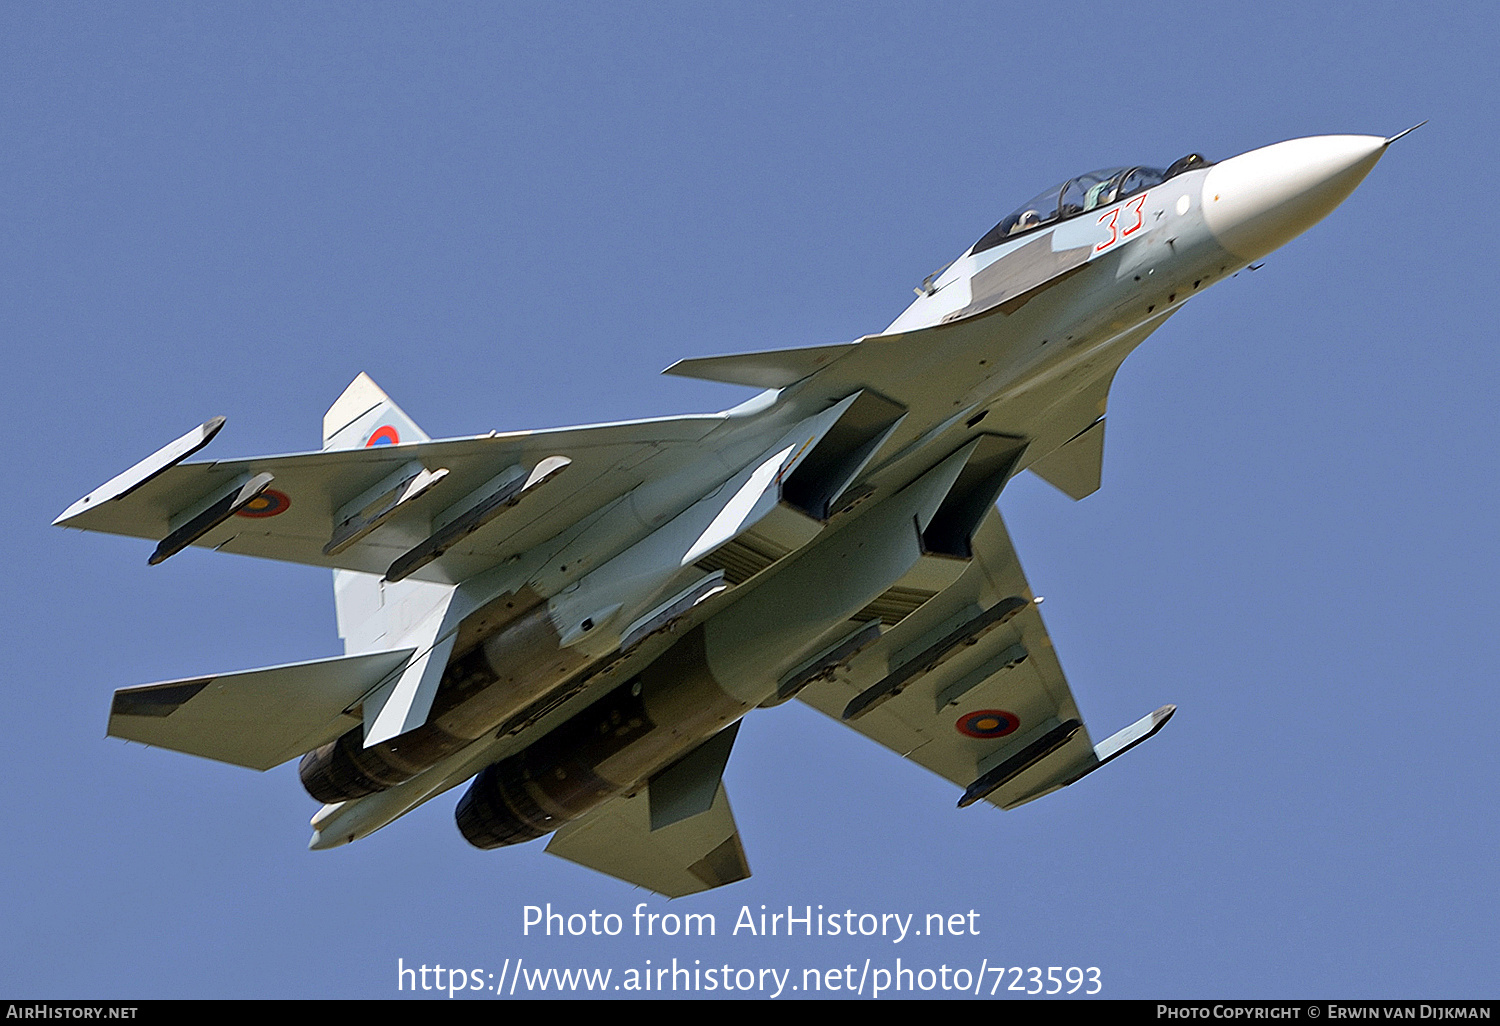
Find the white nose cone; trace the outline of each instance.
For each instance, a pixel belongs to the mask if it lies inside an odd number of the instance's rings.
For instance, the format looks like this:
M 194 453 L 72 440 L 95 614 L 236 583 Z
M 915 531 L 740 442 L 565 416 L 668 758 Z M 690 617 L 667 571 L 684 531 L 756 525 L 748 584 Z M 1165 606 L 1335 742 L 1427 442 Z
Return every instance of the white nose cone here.
M 1290 140 L 1233 157 L 1210 168 L 1203 185 L 1202 208 L 1208 226 L 1225 250 L 1251 261 L 1279 247 L 1325 217 L 1349 195 L 1382 156 L 1388 141 L 1379 136 L 1329 135 Z

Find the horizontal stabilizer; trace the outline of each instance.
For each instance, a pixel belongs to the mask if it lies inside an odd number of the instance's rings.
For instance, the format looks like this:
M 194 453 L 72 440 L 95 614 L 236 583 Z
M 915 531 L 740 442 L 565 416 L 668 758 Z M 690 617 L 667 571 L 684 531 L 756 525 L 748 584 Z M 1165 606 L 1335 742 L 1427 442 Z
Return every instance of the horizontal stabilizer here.
M 115 691 L 108 728 L 108 735 L 264 771 L 333 740 L 361 721 L 345 713 L 369 691 L 406 662 L 415 650 L 409 648 L 318 660 L 247 671 L 130 687 Z
M 560 829 L 545 848 L 549 853 L 669 897 L 681 897 L 745 879 L 751 875 L 724 787 L 720 782 L 709 810 L 652 831 L 649 791 L 614 799 L 589 815 Z
M 855 347 L 858 343 L 844 343 L 834 345 L 776 350 L 680 360 L 662 373 L 705 380 L 769 389 L 784 388 L 833 363 Z

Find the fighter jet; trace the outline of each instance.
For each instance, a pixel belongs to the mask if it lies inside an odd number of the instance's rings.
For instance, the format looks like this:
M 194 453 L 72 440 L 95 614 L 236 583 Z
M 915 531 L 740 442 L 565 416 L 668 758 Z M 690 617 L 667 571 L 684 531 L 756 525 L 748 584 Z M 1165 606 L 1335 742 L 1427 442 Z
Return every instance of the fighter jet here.
M 320 452 L 185 463 L 221 429 L 222 417 L 206 422 L 71 505 L 56 524 L 156 540 L 152 565 L 192 546 L 332 568 L 342 657 L 123 688 L 113 694 L 109 735 L 261 770 L 299 758 L 302 786 L 318 802 L 310 848 L 327 849 L 359 839 L 465 781 L 456 823 L 471 845 L 492 849 L 552 835 L 547 851 L 669 897 L 707 890 L 751 875 L 721 778 L 743 716 L 796 698 L 959 786 L 959 807 L 985 802 L 1009 810 L 1074 783 L 1159 731 L 1176 709 L 1167 704 L 1097 743 L 1083 723 L 995 503 L 1006 482 L 1027 469 L 1078 500 L 1100 488 L 1107 395 L 1121 361 L 1190 299 L 1298 235 L 1340 205 L 1398 137 L 1340 135 L 1293 139 L 1214 163 L 1195 153 L 1165 167 L 1119 166 L 1078 175 L 1023 203 L 918 290 L 918 297 L 885 331 L 842 344 L 685 359 L 665 373 L 757 388 L 760 394 L 722 413 L 432 440 L 363 373 L 326 412 Z

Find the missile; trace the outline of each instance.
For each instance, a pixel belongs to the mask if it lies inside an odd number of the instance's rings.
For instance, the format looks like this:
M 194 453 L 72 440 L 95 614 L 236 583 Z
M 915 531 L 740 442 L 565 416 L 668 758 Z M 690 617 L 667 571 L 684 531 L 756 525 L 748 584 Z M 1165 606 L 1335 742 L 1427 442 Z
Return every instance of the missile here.
M 210 499 L 161 541 L 148 559 L 148 565 L 157 565 L 190 545 L 243 509 L 266 489 L 275 478 L 269 473 L 261 473 L 237 483 L 226 491 Z

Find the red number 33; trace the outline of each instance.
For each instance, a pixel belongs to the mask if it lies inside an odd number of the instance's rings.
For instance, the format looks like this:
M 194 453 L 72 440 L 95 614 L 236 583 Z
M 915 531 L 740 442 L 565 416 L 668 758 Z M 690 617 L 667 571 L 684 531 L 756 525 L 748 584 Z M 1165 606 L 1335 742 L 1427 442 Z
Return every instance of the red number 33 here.
M 1095 247 L 1094 252 L 1101 252 L 1111 246 L 1120 239 L 1131 235 L 1143 227 L 1143 206 L 1147 194 L 1142 194 L 1123 205 L 1107 212 L 1099 217 L 1099 223 L 1108 225 L 1110 232 L 1109 238 Z M 1124 210 L 1130 210 L 1134 215 L 1134 222 L 1122 230 L 1118 226 L 1119 215 Z

